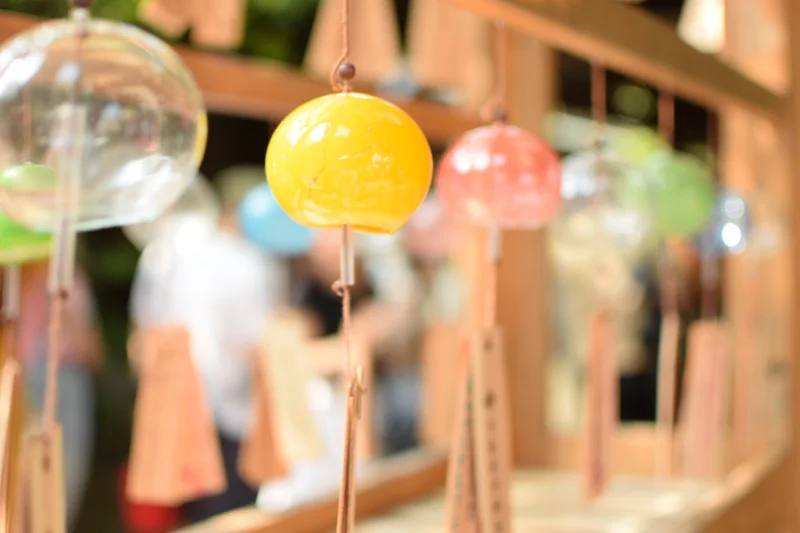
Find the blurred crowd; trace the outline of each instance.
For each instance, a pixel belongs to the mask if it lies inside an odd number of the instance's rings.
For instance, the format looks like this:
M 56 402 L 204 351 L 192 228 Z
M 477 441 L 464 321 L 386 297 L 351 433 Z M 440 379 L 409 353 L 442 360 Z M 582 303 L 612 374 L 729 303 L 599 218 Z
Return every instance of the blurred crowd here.
M 182 324 L 190 333 L 192 358 L 217 429 L 227 477 L 227 492 L 186 505 L 184 516 L 193 522 L 256 501 L 257 489 L 242 481 L 237 469 L 239 449 L 253 420 L 251 353 L 263 343 L 264 326 L 272 317 L 289 315 L 303 324 L 309 338 L 335 338 L 340 332 L 343 302 L 331 287 L 339 276 L 340 230 L 315 230 L 303 253 L 286 254 L 243 235 L 242 203 L 246 195 L 264 182 L 262 169 L 236 169 L 216 177 L 214 191 L 203 181 L 196 185 L 208 189 L 204 197 L 177 208 L 149 227 L 130 228 L 127 234 L 142 250 L 130 297 L 131 335 L 143 327 L 161 324 Z M 453 232 L 446 228 L 437 204 L 430 200 L 402 233 L 397 235 L 356 235 L 356 283 L 352 290 L 352 335 L 368 347 L 375 374 L 374 404 L 378 454 L 390 454 L 416 446 L 420 403 L 418 364 L 419 343 L 427 321 L 458 319 L 461 287 L 447 258 Z M 69 300 L 59 379 L 59 420 L 63 423 L 69 518 L 73 524 L 91 469 L 95 427 L 92 373 L 103 360 L 102 345 L 89 282 L 80 268 Z M 42 407 L 47 343 L 47 262 L 24 265 L 22 311 L 18 349 L 28 363 L 29 391 L 35 407 Z M 345 361 L 340 350 L 331 350 L 329 356 L 311 361 L 315 374 L 334 382 Z M 129 348 L 132 369 L 138 369 L 137 351 Z
M 148 228 L 132 228 L 128 235 L 143 249 L 130 298 L 131 335 L 144 326 L 181 323 L 190 332 L 192 357 L 218 434 L 227 483 L 227 492 L 185 504 L 183 514 L 191 523 L 256 501 L 259 491 L 241 479 L 237 466 L 240 448 L 253 421 L 251 353 L 263 343 L 264 326 L 272 317 L 289 316 L 313 339 L 339 340 L 343 302 L 331 287 L 339 276 L 340 230 L 318 230 L 309 236 L 307 246 L 288 254 L 246 234 L 241 207 L 246 196 L 264 183 L 261 169 L 235 169 L 217 176 L 213 191 L 201 177 L 197 185 L 208 189 L 200 202 L 189 202 Z M 414 448 L 419 442 L 421 400 L 420 357 L 424 334 L 433 323 L 457 324 L 464 307 L 466 293 L 450 254 L 460 234 L 444 217 L 434 195 L 430 196 L 401 233 L 392 236 L 356 234 L 356 283 L 352 290 L 352 336 L 368 348 L 375 374 L 373 397 L 378 456 Z M 102 345 L 89 281 L 79 269 L 68 307 L 59 379 L 59 417 L 63 425 L 69 520 L 75 521 L 91 469 L 95 428 L 92 372 L 103 362 Z M 622 418 L 652 419 L 659 318 L 656 275 L 646 269 L 632 277 L 647 295 L 634 336 L 641 345 L 639 363 L 622 372 Z M 35 408 L 42 407 L 47 343 L 47 263 L 33 263 L 22 268 L 22 316 L 19 323 L 19 351 L 27 366 L 28 390 Z M 697 308 L 697 256 L 688 248 L 681 250 L 684 309 Z M 314 374 L 325 383 L 335 383 L 344 363 L 340 349 L 333 349 L 324 357 L 310 360 Z M 569 334 L 571 324 L 555 318 L 558 338 Z M 135 350 L 130 351 L 132 369 L 139 368 Z M 557 393 L 568 389 L 551 375 Z M 338 442 L 340 429 L 335 423 L 333 440 Z M 341 458 L 334 452 L 331 461 L 336 465 Z

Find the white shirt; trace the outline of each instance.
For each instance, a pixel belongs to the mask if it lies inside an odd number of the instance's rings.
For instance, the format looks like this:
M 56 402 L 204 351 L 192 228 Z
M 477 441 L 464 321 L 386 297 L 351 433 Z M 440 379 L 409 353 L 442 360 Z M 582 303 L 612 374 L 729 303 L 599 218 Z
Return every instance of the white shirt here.
M 426 322 L 438 319 L 456 321 L 460 319 L 465 303 L 465 292 L 460 274 L 452 263 L 446 260 L 436 271 L 432 286 L 426 291 L 413 267 L 407 252 L 403 249 L 399 234 L 383 235 L 357 234 L 357 245 L 361 246 L 365 273 L 372 285 L 377 300 L 401 306 L 409 306 L 415 314 L 411 319 L 422 318 Z M 421 306 L 421 314 L 414 311 Z
M 217 428 L 225 435 L 238 439 L 246 434 L 252 419 L 250 380 L 253 362 L 253 350 L 261 344 L 265 323 L 269 316 L 288 301 L 288 268 L 279 260 L 264 256 L 257 248 L 238 236 L 218 231 L 203 243 L 178 253 L 167 236 L 147 246 L 140 261 L 131 295 L 131 313 L 133 322 L 139 326 L 170 324 L 185 326 L 190 331 L 192 356 L 206 393 Z
M 375 297 L 378 301 L 400 305 L 407 303 L 413 299 L 414 292 L 418 287 L 415 273 L 407 254 L 403 249 L 398 234 L 388 235 L 356 234 L 356 245 L 363 259 L 364 272 L 374 291 Z

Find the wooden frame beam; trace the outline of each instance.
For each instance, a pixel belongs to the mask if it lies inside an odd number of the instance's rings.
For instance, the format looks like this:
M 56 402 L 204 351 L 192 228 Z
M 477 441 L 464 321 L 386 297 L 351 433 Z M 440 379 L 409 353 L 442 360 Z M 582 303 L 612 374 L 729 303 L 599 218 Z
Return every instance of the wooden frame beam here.
M 330 93 L 331 89 L 327 83 L 309 78 L 300 71 L 274 62 L 241 58 L 193 49 L 183 46 L 173 46 L 176 51 L 195 77 L 209 111 L 274 121 L 281 119 L 294 109 L 309 100 Z M 482 124 L 479 118 L 454 107 L 417 99 L 393 101 L 417 121 L 433 145 L 445 145 L 466 131 Z M 0 42 L 8 40 L 42 22 L 39 18 L 8 12 L 0 12 Z M 376 94 L 374 87 L 357 83 L 357 88 L 364 92 Z
M 550 46 L 587 59 L 603 63 L 609 68 L 649 83 L 680 96 L 715 109 L 727 104 L 742 107 L 775 118 L 781 110 L 783 98 L 711 56 L 701 53 L 680 40 L 673 28 L 639 9 L 609 0 L 445 0 L 490 19 L 504 21 L 508 26 L 537 39 Z
M 788 280 L 787 290 L 793 295 L 788 328 L 791 336 L 790 369 L 791 374 L 790 388 L 790 430 L 789 487 L 784 493 L 786 516 L 786 531 L 800 531 L 800 508 L 797 504 L 797 500 L 800 496 L 800 328 L 798 324 L 800 317 L 800 284 L 796 280 L 800 265 L 800 211 L 796 203 L 792 200 L 790 212 L 791 220 L 789 243 L 791 258 L 791 270 L 794 279 Z M 789 98 L 782 130 L 781 147 L 787 172 L 788 197 L 794 200 L 800 192 L 800 153 L 797 149 L 797 144 L 800 139 L 800 2 L 793 0 L 785 0 L 783 4 L 782 19 L 786 25 L 789 84 Z

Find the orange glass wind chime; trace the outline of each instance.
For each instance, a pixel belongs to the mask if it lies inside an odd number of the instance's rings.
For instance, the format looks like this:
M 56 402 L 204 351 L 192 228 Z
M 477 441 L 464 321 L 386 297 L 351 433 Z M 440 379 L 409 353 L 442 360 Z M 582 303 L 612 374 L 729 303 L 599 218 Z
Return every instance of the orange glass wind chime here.
M 268 181 L 277 201 L 290 217 L 305 226 L 337 229 L 341 231 L 340 279 L 332 287 L 342 297 L 345 362 L 345 385 L 347 404 L 344 453 L 337 526 L 337 533 L 353 531 L 355 510 L 355 462 L 356 424 L 361 415 L 361 404 L 365 390 L 363 381 L 364 369 L 351 362 L 350 291 L 355 282 L 354 231 L 388 234 L 398 231 L 422 203 L 430 187 L 432 168 L 432 155 L 425 136 L 417 124 L 402 110 L 385 100 L 351 90 L 357 67 L 350 62 L 350 0 L 342 0 L 342 53 L 331 73 L 331 83 L 336 93 L 315 99 L 301 106 L 288 115 L 275 130 L 266 152 L 266 172 Z
M 484 277 L 479 290 L 483 291 L 483 319 L 477 330 L 464 332 L 461 344 L 464 350 L 460 375 L 456 424 L 452 442 L 447 488 L 447 529 L 453 532 L 474 531 L 501 533 L 511 529 L 511 513 L 509 495 L 513 467 L 511 453 L 509 403 L 502 344 L 502 332 L 496 317 L 496 289 L 498 268 L 502 258 L 502 229 L 539 229 L 556 213 L 560 203 L 560 167 L 557 155 L 541 140 L 506 122 L 506 33 L 503 23 L 495 26 L 495 93 L 484 111 L 491 124 L 469 131 L 446 152 L 438 168 L 436 185 L 438 195 L 444 207 L 454 219 L 466 224 L 487 228 Z

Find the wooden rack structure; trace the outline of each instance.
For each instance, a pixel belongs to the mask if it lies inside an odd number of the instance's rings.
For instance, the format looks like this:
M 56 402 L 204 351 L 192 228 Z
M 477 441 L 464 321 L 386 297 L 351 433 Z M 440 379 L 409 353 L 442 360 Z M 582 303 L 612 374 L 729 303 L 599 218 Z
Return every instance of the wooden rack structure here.
M 554 101 L 554 48 L 591 60 L 719 112 L 722 116 L 759 117 L 777 130 L 779 170 L 771 179 L 780 183 L 770 189 L 793 199 L 798 197 L 800 178 L 800 152 L 795 146 L 800 140 L 800 1 L 785 0 L 789 89 L 780 94 L 713 57 L 698 52 L 678 39 L 673 29 L 636 8 L 609 0 L 443 0 L 492 20 L 502 20 L 512 31 L 508 45 L 507 84 L 510 121 L 532 131 L 541 132 L 543 120 Z M 499 277 L 498 312 L 506 337 L 515 465 L 520 467 L 567 466 L 576 464 L 576 438 L 547 434 L 544 411 L 545 360 L 549 352 L 548 275 L 542 232 L 508 232 L 504 237 L 506 252 Z M 800 466 L 800 330 L 797 326 L 796 301 L 800 300 L 800 285 L 792 282 L 800 273 L 800 210 L 795 203 L 789 205 L 792 228 L 780 283 L 789 301 L 787 307 L 790 336 L 787 346 L 791 372 L 790 443 L 787 451 L 768 460 L 738 460 L 729 484 L 715 496 L 719 510 L 704 528 L 705 533 L 753 532 L 764 533 L 800 530 Z M 210 111 L 276 120 L 309 99 L 329 91 L 327 85 L 280 66 L 175 47 L 200 84 Z M 370 471 L 358 490 L 358 518 L 374 516 L 443 489 L 447 456 L 439 449 L 423 449 L 408 456 L 392 459 Z M 336 494 L 310 504 L 276 515 L 253 509 L 240 510 L 187 529 L 183 533 L 266 533 L 282 531 L 297 533 L 324 533 L 335 526 Z M 413 100 L 398 103 L 418 121 L 433 144 L 445 144 L 479 123 L 478 118 L 443 105 Z M 622 471 L 641 472 L 649 470 L 653 443 L 651 427 L 622 427 L 614 453 L 621 458 Z M 4 40 L 40 21 L 33 18 L 0 12 L 0 39 Z M 483 251 L 485 236 L 477 231 L 463 252 L 465 265 L 481 263 L 467 259 Z M 723 155 L 726 167 L 735 167 L 748 147 L 732 142 Z M 469 286 L 480 286 L 482 271 L 468 271 Z M 477 295 L 473 295 L 471 308 L 482 309 Z M 734 287 L 739 281 L 730 275 L 725 282 Z M 723 127 L 743 128 L 732 120 Z M 735 130 L 722 134 L 735 139 Z M 479 318 L 465 317 L 469 323 Z

